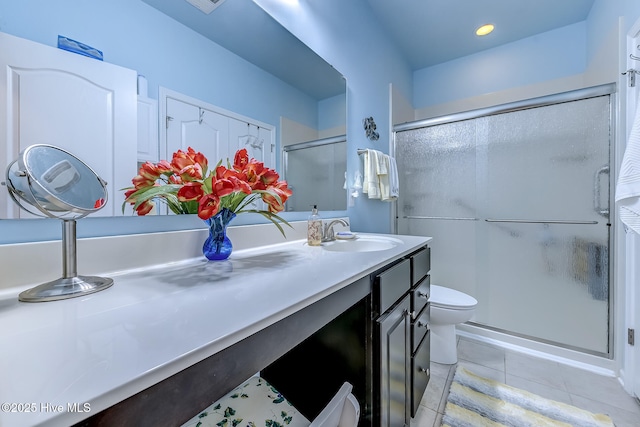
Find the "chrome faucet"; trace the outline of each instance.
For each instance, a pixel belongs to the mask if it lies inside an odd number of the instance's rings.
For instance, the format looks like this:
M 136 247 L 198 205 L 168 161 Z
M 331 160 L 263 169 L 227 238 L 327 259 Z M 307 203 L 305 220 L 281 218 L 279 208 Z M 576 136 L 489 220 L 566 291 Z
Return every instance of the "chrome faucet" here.
M 349 222 L 342 219 L 336 219 L 331 221 L 324 225 L 322 240 L 324 242 L 334 241 L 335 240 L 335 236 L 333 228 L 334 224 L 339 223 L 346 227 L 349 227 Z

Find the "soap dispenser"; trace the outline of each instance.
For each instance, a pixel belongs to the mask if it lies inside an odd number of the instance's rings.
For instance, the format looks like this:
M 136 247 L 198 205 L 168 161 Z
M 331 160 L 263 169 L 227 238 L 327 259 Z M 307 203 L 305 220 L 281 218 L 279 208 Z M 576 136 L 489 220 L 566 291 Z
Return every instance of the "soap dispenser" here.
M 307 237 L 309 246 L 320 246 L 322 239 L 322 220 L 318 214 L 317 205 L 313 205 L 312 214 L 309 216 L 308 223 Z

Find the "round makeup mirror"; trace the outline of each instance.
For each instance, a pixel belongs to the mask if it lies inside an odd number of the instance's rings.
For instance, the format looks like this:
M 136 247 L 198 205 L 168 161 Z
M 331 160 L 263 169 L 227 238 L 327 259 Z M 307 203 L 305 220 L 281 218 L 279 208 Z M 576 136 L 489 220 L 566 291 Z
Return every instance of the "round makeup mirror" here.
M 26 302 L 40 302 L 64 299 L 81 296 L 108 288 L 113 284 L 113 279 L 94 276 L 78 276 L 76 269 L 76 220 L 101 209 L 106 204 L 107 198 L 106 183 L 86 164 L 70 153 L 58 147 L 42 144 L 29 146 L 20 153 L 19 157 L 7 166 L 5 183 L 12 199 L 23 209 L 35 215 L 61 219 L 63 227 L 62 239 L 63 251 L 63 277 L 20 293 L 19 300 Z

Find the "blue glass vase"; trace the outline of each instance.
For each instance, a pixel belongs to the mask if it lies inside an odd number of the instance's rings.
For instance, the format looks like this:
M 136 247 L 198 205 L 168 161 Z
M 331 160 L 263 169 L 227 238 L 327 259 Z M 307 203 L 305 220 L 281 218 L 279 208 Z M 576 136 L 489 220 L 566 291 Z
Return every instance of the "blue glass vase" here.
M 224 208 L 215 215 L 205 221 L 209 227 L 209 235 L 203 246 L 203 253 L 208 260 L 223 260 L 228 258 L 232 252 L 232 244 L 226 233 L 228 224 L 236 215 L 233 211 Z

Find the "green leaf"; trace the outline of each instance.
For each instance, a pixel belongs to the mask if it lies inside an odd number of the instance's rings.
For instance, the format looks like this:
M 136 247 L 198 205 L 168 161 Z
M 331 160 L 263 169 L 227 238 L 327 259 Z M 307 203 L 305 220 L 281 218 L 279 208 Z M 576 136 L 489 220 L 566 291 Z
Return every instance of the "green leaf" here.
M 232 421 L 232 426 L 235 427 L 239 425 L 242 421 L 244 419 L 240 418 L 238 419 L 236 419 Z
M 285 400 L 284 397 L 281 396 L 277 398 L 272 401 L 272 403 L 277 404 L 281 403 Z
M 226 418 L 221 421 L 215 424 L 218 425 L 216 426 L 222 427 L 226 426 L 228 422 L 228 421 Z
M 225 418 L 226 417 L 229 417 L 235 415 L 236 412 L 237 411 L 230 407 L 227 407 L 224 413 Z

